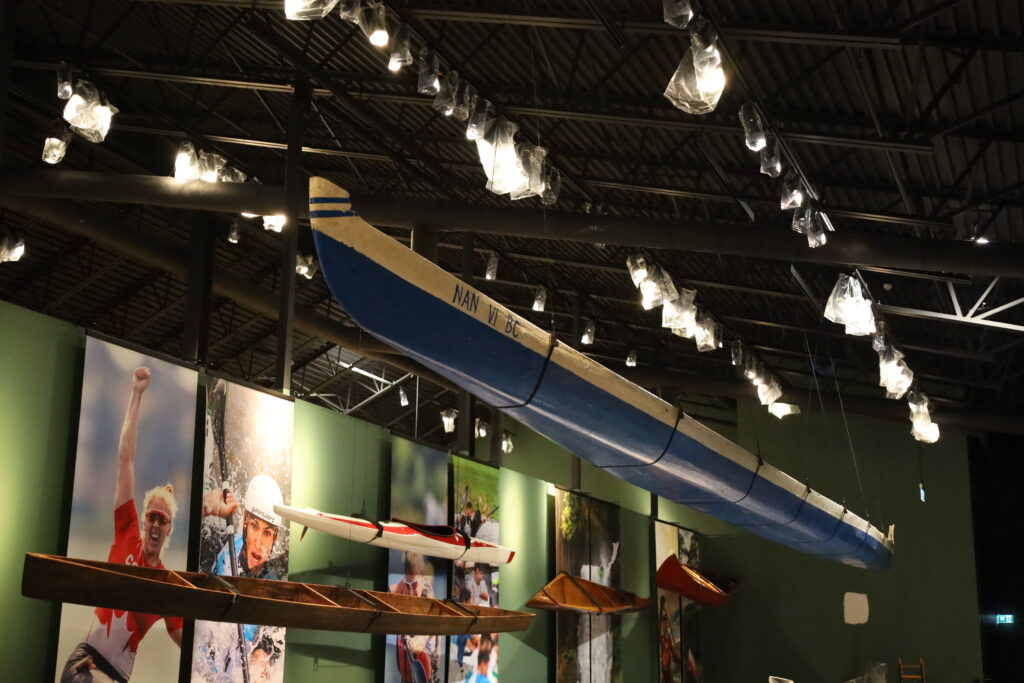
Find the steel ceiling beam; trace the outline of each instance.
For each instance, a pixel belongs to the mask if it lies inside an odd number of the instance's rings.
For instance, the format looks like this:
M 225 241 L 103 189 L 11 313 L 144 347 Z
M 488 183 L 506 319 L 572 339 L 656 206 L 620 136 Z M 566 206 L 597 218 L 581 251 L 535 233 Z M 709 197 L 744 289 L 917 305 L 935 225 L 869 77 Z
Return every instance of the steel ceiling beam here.
M 922 32 L 878 33 L 848 33 L 817 27 L 777 27 L 761 25 L 741 25 L 724 27 L 723 33 L 729 38 L 741 41 L 798 44 L 833 47 L 840 46 L 885 50 L 898 50 L 905 46 L 926 46 L 956 49 L 972 49 L 1019 52 L 1024 51 L 1024 40 L 1018 37 L 982 34 L 937 34 Z M 537 28 L 603 32 L 607 29 L 598 19 L 574 15 L 532 14 L 405 6 L 403 13 L 421 20 L 467 23 L 512 25 Z M 141 0 L 165 4 L 198 5 L 281 11 L 281 0 Z M 661 34 L 678 34 L 678 30 L 660 21 L 647 18 L 613 17 L 612 21 L 626 33 Z
M 968 242 L 904 237 L 887 237 L 847 230 L 831 234 L 827 245 L 812 250 L 787 230 L 662 218 L 640 218 L 499 207 L 413 199 L 400 196 L 354 196 L 353 204 L 365 219 L 374 225 L 410 229 L 424 223 L 448 230 L 522 237 L 723 254 L 797 262 L 820 263 L 844 266 L 865 265 L 911 270 L 1024 278 L 1024 246 L 1007 244 L 994 249 Z M 177 183 L 173 178 L 49 170 L 3 175 L 0 192 L 9 202 L 24 197 L 80 199 L 237 213 L 247 211 L 263 215 L 282 213 L 285 205 L 282 188 L 250 183 Z

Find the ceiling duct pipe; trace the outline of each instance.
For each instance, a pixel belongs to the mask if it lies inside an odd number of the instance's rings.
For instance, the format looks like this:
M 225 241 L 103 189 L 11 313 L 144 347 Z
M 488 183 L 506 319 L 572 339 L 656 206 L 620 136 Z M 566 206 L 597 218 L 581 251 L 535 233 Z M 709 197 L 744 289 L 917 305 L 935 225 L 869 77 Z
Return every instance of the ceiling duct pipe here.
M 0 206 L 33 215 L 71 233 L 91 239 L 107 248 L 120 252 L 141 263 L 167 271 L 184 280 L 188 274 L 188 258 L 186 254 L 83 206 L 0 195 Z M 455 389 L 454 385 L 418 363 L 400 355 L 396 351 L 357 329 L 350 328 L 319 313 L 312 308 L 296 304 L 294 316 L 295 329 L 337 344 L 372 359 L 385 362 L 404 371 L 414 373 L 440 386 Z M 214 294 L 234 300 L 243 306 L 272 320 L 277 318 L 278 310 L 276 294 L 255 284 L 251 280 L 223 272 L 215 272 L 212 286 Z
M 91 239 L 108 248 L 125 254 L 141 263 L 166 270 L 182 278 L 187 277 L 187 257 L 184 253 L 83 206 L 6 195 L 0 192 L 0 206 L 33 215 L 71 233 Z M 372 338 L 326 317 L 311 308 L 296 306 L 295 328 L 424 378 L 440 386 L 456 389 L 451 383 Z M 684 392 L 737 399 L 755 398 L 756 393 L 748 383 L 738 380 L 707 378 L 667 369 L 617 368 L 619 372 L 630 380 L 647 387 L 670 387 Z M 944 408 L 936 411 L 936 420 L 946 429 L 1024 435 L 1024 421 L 1018 416 Z M 277 314 L 276 298 L 273 293 L 254 285 L 251 281 L 226 273 L 216 273 L 213 282 L 214 293 L 231 299 L 273 320 Z M 904 402 L 844 395 L 841 407 L 858 414 L 900 421 L 909 420 Z M 826 407 L 840 409 L 838 397 L 822 391 L 822 399 Z M 788 391 L 783 399 L 800 404 L 807 396 Z
M 399 197 L 355 196 L 352 205 L 368 222 L 381 227 L 413 228 L 425 224 L 447 230 L 522 237 L 614 244 L 622 246 L 725 254 L 796 262 L 875 266 L 935 272 L 948 272 L 1020 278 L 1024 277 L 1024 246 L 1002 245 L 987 248 L 961 241 L 880 236 L 847 230 L 833 233 L 825 246 L 810 250 L 787 230 L 670 219 L 630 218 L 416 200 Z M 0 178 L 0 193 L 6 195 L 90 200 L 237 213 L 245 211 L 266 216 L 284 212 L 284 188 L 252 183 L 180 183 L 169 177 L 50 170 L 10 173 Z

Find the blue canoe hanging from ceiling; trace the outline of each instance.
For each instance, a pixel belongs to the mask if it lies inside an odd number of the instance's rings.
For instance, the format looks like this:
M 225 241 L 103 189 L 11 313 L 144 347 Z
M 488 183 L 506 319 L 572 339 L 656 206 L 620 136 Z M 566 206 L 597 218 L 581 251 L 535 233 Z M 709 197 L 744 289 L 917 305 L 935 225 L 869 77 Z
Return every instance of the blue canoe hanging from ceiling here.
M 351 204 L 348 193 L 323 178 L 310 179 L 310 218 L 322 270 L 335 299 L 364 330 L 593 464 L 637 486 L 797 550 L 858 567 L 885 569 L 891 561 L 892 545 L 874 526 L 691 418 L 664 401 L 565 344 L 365 222 Z

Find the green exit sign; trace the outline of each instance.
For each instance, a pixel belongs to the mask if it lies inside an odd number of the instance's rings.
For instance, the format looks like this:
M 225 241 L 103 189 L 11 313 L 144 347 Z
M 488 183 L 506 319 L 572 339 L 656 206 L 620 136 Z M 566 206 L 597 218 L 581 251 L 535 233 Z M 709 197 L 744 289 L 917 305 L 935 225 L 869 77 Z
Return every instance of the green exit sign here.
M 1014 615 L 1010 614 L 996 614 L 996 624 L 1014 624 Z

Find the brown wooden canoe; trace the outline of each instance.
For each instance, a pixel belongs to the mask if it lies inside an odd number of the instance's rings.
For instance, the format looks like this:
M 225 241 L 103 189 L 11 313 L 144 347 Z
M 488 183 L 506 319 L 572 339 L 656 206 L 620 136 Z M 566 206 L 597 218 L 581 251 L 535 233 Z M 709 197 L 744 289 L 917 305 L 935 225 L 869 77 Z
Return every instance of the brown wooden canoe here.
M 698 603 L 715 606 L 723 604 L 730 595 L 720 588 L 696 570 L 680 562 L 675 555 L 669 555 L 659 568 L 656 574 L 656 583 L 659 588 L 676 592 Z
M 415 635 L 455 635 L 526 630 L 534 617 L 531 613 L 464 604 L 457 602 L 324 585 L 225 576 L 221 577 L 203 573 L 146 568 L 32 553 L 26 553 L 21 592 L 28 597 L 194 619 L 326 630 Z
M 649 599 L 639 597 L 631 593 L 601 585 L 561 571 L 557 576 L 527 602 L 526 606 L 541 609 L 556 611 L 567 611 L 591 614 L 615 614 L 642 610 L 650 604 Z

